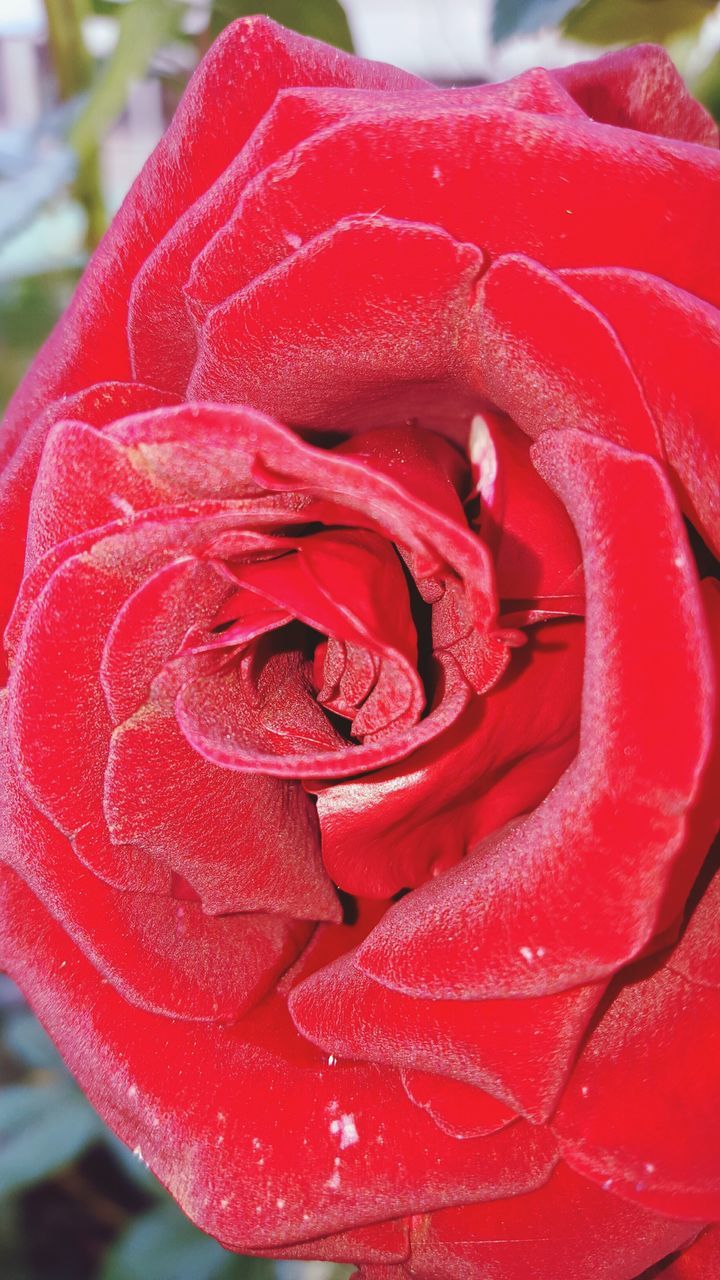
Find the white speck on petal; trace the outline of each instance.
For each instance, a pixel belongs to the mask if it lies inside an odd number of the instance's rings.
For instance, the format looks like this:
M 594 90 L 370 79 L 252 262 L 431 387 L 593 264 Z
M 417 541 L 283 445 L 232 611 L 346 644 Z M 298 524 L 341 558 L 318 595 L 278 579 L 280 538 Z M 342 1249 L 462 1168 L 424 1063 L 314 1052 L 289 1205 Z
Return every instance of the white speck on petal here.
M 330 1132 L 334 1135 L 339 1135 L 340 1139 L 340 1148 L 342 1150 L 355 1144 L 359 1141 L 359 1136 L 353 1114 L 343 1114 L 340 1118 L 332 1121 L 330 1125 Z
M 276 1201 L 276 1207 L 281 1211 L 285 1206 L 286 1201 L 282 1198 L 278 1198 Z
M 128 518 L 136 514 L 135 509 L 129 501 L 124 497 L 116 493 L 112 493 L 108 495 L 108 502 L 114 506 Z
M 530 964 L 534 958 L 534 952 L 529 946 L 523 946 L 519 948 L 521 956 Z
M 471 424 L 468 445 L 468 451 L 476 479 L 476 490 L 487 502 L 492 498 L 493 490 L 498 471 L 498 459 L 491 433 L 487 420 L 483 415 L 479 414 L 473 417 Z
M 131 1084 L 127 1091 L 127 1098 L 133 1099 L 136 1097 L 138 1092 L 136 1084 Z

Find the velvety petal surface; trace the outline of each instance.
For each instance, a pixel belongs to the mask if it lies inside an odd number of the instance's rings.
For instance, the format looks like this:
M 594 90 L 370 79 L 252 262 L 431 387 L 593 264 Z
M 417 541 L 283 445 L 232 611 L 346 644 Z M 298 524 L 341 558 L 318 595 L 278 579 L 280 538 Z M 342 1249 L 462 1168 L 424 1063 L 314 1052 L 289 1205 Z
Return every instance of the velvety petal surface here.
M 536 465 L 570 510 L 583 547 L 587 598 L 587 640 L 578 756 L 540 807 L 476 849 L 462 864 L 396 905 L 359 951 L 359 963 L 366 973 L 399 991 L 471 996 L 528 995 L 560 990 L 608 974 L 635 955 L 676 918 L 715 828 L 717 814 L 707 814 L 700 833 L 688 823 L 712 749 L 715 726 L 715 677 L 707 624 L 694 567 L 669 486 L 654 463 L 579 432 L 547 433 L 536 447 Z M 637 505 L 644 511 L 640 525 L 632 516 Z M 473 938 L 472 950 L 460 940 Z
M 3 874 L 2 947 L 9 969 L 21 983 L 87 1094 L 125 1140 L 138 1150 L 198 1225 L 232 1247 L 268 1252 L 277 1247 L 448 1203 L 516 1194 L 544 1183 L 555 1161 L 553 1142 L 547 1131 L 519 1122 L 489 1137 L 459 1142 L 447 1135 L 408 1098 L 397 1074 L 369 1066 L 335 1063 L 296 1036 L 279 997 L 266 1002 L 236 1025 L 208 1027 L 160 1017 L 126 1003 L 99 975 L 11 871 Z M 302 1161 L 303 1178 L 297 1176 L 297 1161 Z

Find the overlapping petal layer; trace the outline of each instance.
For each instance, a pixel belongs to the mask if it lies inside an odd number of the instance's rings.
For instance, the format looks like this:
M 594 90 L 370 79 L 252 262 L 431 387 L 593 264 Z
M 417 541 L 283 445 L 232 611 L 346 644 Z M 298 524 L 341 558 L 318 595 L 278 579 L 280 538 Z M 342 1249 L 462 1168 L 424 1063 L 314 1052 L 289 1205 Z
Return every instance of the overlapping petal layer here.
M 168 134 L 136 184 L 63 320 L 16 397 L 3 430 L 0 510 L 8 551 L 2 598 L 11 675 L 2 699 L 1 952 L 91 1098 L 202 1227 L 235 1249 L 358 1262 L 366 1279 L 629 1280 L 670 1254 L 666 1275 L 706 1280 L 715 1260 L 720 1187 L 716 1154 L 717 883 L 703 859 L 717 829 L 716 587 L 699 582 L 679 508 L 705 565 L 717 544 L 720 164 L 716 130 L 661 51 L 643 47 L 555 73 L 531 71 L 506 84 L 443 92 L 400 71 L 350 58 L 256 18 L 230 25 L 194 77 Z

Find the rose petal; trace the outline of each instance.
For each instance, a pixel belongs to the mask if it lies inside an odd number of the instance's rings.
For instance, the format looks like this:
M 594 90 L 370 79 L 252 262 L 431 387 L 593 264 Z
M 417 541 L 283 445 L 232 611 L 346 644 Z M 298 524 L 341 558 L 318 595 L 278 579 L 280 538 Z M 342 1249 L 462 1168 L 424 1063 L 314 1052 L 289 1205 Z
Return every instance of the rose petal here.
M 410 1241 L 410 1260 L 407 1274 L 422 1280 L 465 1280 L 486 1275 L 496 1280 L 580 1280 L 634 1280 L 640 1271 L 686 1242 L 691 1232 L 688 1223 L 661 1217 L 608 1195 L 560 1164 L 548 1182 L 536 1191 L 494 1203 L 453 1208 L 413 1220 Z M 362 1270 L 361 1275 L 369 1280 L 374 1272 Z
M 613 1192 L 663 1213 L 699 1221 L 716 1220 L 720 1214 L 720 1168 L 717 1157 L 720 1134 L 717 1096 L 720 1055 L 720 965 L 717 948 L 700 964 L 697 981 L 694 974 L 695 957 L 715 938 L 720 897 L 720 873 L 716 873 L 698 912 L 694 914 L 678 947 L 653 965 L 647 965 L 619 990 L 592 1032 L 567 1089 L 554 1124 L 568 1162 L 581 1173 L 597 1182 L 611 1181 Z
M 524 253 L 551 268 L 620 263 L 658 275 L 713 302 L 720 301 L 720 260 L 713 236 L 720 214 L 720 154 L 707 148 L 638 134 L 586 120 L 512 110 L 484 96 L 469 105 L 451 95 L 412 94 L 395 107 L 383 104 L 371 115 L 334 126 L 298 145 L 291 158 L 270 166 L 249 185 L 232 218 L 195 261 L 195 273 L 231 281 L 237 291 L 287 258 L 287 210 L 295 211 L 294 232 L 305 243 L 349 216 L 382 214 L 383 218 L 424 223 L 442 229 L 457 241 L 477 245 L 493 259 L 508 253 Z M 532 200 L 507 201 L 501 192 L 508 190 L 533 192 Z M 447 349 L 447 365 L 458 370 L 456 350 Z M 673 235 L 667 236 L 668 218 L 672 221 Z M 625 216 L 631 200 L 634 217 Z
M 2 737 L 2 860 L 12 865 L 98 969 L 129 1000 L 143 1008 L 181 1018 L 219 1020 L 233 1018 L 259 1000 L 296 955 L 308 935 L 306 926 L 279 916 L 253 915 L 207 918 L 196 904 L 147 893 L 118 892 L 85 870 L 62 835 L 34 808 L 21 786 L 7 752 L 5 726 L 3 722 Z M 3 714 L 7 696 L 2 697 Z
M 112 726 L 98 676 L 107 635 L 120 609 L 144 576 L 220 531 L 229 515 L 216 505 L 205 509 L 161 509 L 126 522 L 118 531 L 100 531 L 87 549 L 63 562 L 47 581 L 28 612 L 10 679 L 10 735 L 13 753 L 23 780 L 41 810 L 70 836 L 98 816 L 105 759 Z
M 517 1112 L 487 1093 L 459 1081 L 427 1072 L 408 1069 L 401 1069 L 402 1081 L 408 1095 L 415 1104 L 428 1112 L 443 1131 L 458 1138 L 467 1138 L 484 1136 L 498 1131 L 517 1119 Z
M 555 70 L 554 76 L 593 119 L 653 134 L 700 143 L 718 148 L 718 127 L 709 113 L 692 97 L 667 51 L 659 46 L 647 44 L 613 51 L 603 56 Z
M 422 88 L 423 82 L 386 65 L 363 62 L 285 29 L 260 15 L 228 24 L 194 73 L 168 130 L 143 169 L 97 251 L 70 306 L 13 403 L 5 429 L 5 443 L 11 448 L 28 420 L 59 392 L 70 393 L 101 378 L 125 378 L 131 376 L 126 325 L 128 298 L 135 275 L 166 231 L 174 226 L 182 212 L 213 183 L 243 146 L 289 76 L 291 81 L 325 79 L 329 65 L 332 81 L 392 89 Z M 218 101 L 231 104 L 232 110 L 215 110 Z M 160 338 L 165 346 L 168 329 L 163 329 Z
M 279 999 L 267 1001 L 235 1026 L 200 1025 L 156 1016 L 127 1003 L 96 972 L 20 881 L 7 872 L 3 877 L 1 921 L 3 962 L 18 980 L 92 1102 L 127 1143 L 137 1149 L 197 1224 L 233 1248 L 260 1252 L 444 1204 L 516 1194 L 544 1183 L 555 1160 L 550 1133 L 519 1122 L 490 1137 L 460 1142 L 446 1135 L 408 1099 L 396 1074 L 361 1064 L 332 1064 L 295 1034 Z
M 453 376 L 453 356 L 484 259 L 476 245 L 460 244 L 438 228 L 399 222 L 373 215 L 345 218 L 238 293 L 214 307 L 201 330 L 198 358 L 188 389 L 191 397 L 224 402 L 247 402 L 286 421 L 328 425 L 377 425 L 408 417 L 403 405 L 408 385 L 421 384 L 437 397 Z M 195 266 L 198 288 L 206 296 L 216 278 L 214 241 Z M 214 292 L 227 299 L 228 271 L 223 259 L 217 268 L 221 279 Z
M 499 594 L 504 601 L 503 611 L 507 613 L 509 601 L 541 599 L 549 603 L 551 597 L 576 599 L 583 594 L 582 557 L 576 534 L 566 511 L 531 463 L 529 441 L 510 421 L 496 414 L 486 413 L 473 418 L 468 449 L 474 472 L 475 490 L 481 502 L 477 525 L 483 538 L 493 552 Z M 558 613 L 562 607 L 562 600 L 558 599 Z
M 322 863 L 317 823 L 312 807 L 298 784 L 260 776 L 242 775 L 209 764 L 192 749 L 182 735 L 171 711 L 147 705 L 113 733 L 105 779 L 105 815 L 113 840 L 139 844 L 178 873 L 198 892 L 205 911 L 211 914 L 247 911 L 271 911 L 301 919 L 341 919 L 341 908 Z
M 101 383 L 75 395 L 64 395 L 38 416 L 23 437 L 17 449 L 4 466 L 0 475 L 0 533 L 5 551 L 3 574 L 0 580 L 0 628 L 5 628 L 22 577 L 28 517 L 32 492 L 44 443 L 49 432 L 55 423 L 68 419 L 78 420 L 101 427 L 114 415 L 174 402 L 172 397 L 141 384 L 123 383 Z M 7 444 L 12 433 L 12 416 L 10 412 L 3 420 L 1 441 Z M 0 654 L 0 678 L 4 678 L 5 668 L 4 655 Z
M 531 1000 L 415 999 L 391 990 L 365 975 L 356 965 L 353 956 L 347 956 L 322 969 L 293 989 L 290 999 L 292 1018 L 301 1033 L 327 1051 L 341 1057 L 365 1059 L 444 1075 L 483 1090 L 538 1123 L 551 1114 L 567 1078 L 585 1030 L 604 989 L 604 983 Z
M 491 401 L 533 438 L 549 428 L 581 427 L 641 453 L 661 456 L 659 435 L 631 365 L 608 322 L 558 277 L 539 264 L 518 256 L 507 256 L 496 261 L 481 283 L 476 322 L 480 379 Z
M 571 271 L 563 273 L 564 280 L 607 318 L 622 344 L 657 423 L 669 463 L 680 480 L 690 516 L 696 520 L 708 543 L 720 553 L 720 396 L 715 372 L 720 358 L 720 314 L 716 309 L 656 278 L 620 269 Z
M 693 1243 L 663 1271 L 663 1280 L 706 1280 L 720 1270 L 720 1226 L 711 1226 L 701 1233 Z
M 250 701 L 243 669 L 235 665 L 222 673 L 189 681 L 178 694 L 176 709 L 179 726 L 194 749 L 212 763 L 230 769 L 295 778 L 343 777 L 401 760 L 452 724 L 466 707 L 471 691 L 452 658 L 446 657 L 438 666 L 435 701 L 427 716 L 416 725 L 389 731 L 363 744 L 348 744 L 333 728 L 316 701 L 309 674 L 265 663 L 265 688 L 255 689 Z
M 391 544 L 368 532 L 342 529 L 312 534 L 289 545 L 290 555 L 246 564 L 231 571 L 238 582 L 321 633 L 362 646 L 381 659 L 379 678 L 366 703 L 353 716 L 353 733 L 362 740 L 416 724 L 424 706 L 424 692 L 417 670 L 417 638 L 411 615 L 409 595 L 401 563 Z
M 579 753 L 559 783 L 533 814 L 488 841 L 460 865 L 397 904 L 360 949 L 358 964 L 381 982 L 404 992 L 486 997 L 540 994 L 582 984 L 610 973 L 639 953 L 676 918 L 713 833 L 716 814 L 703 813 L 700 831 L 690 821 L 710 755 L 715 725 L 715 680 L 706 619 L 684 533 L 668 484 L 655 464 L 581 432 L 547 432 L 535 447 L 537 467 L 568 507 L 583 546 L 587 595 L 587 644 Z
M 485 836 L 520 813 L 532 810 L 544 797 L 575 755 L 582 675 L 583 629 L 580 623 L 563 621 L 537 630 L 525 648 L 514 655 L 505 676 L 482 698 L 474 698 L 452 726 L 424 747 L 419 747 L 404 762 L 343 783 L 331 782 L 317 791 L 325 864 L 334 882 L 350 893 L 387 898 L 455 864 Z
M 98 671 L 108 710 L 116 726 L 129 717 L 148 699 L 152 681 L 179 651 L 190 627 L 204 622 L 209 626 L 221 604 L 232 592 L 232 586 L 212 565 L 189 556 L 184 556 L 163 565 L 147 577 L 124 601 L 115 614 L 105 640 Z

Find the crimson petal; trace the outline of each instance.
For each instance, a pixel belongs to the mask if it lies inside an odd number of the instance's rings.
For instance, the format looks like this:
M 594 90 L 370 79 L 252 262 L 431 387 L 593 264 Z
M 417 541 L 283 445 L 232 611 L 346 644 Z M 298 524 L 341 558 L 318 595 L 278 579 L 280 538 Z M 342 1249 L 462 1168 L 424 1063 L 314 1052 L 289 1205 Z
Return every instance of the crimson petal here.
M 407 993 L 485 997 L 541 994 L 581 984 L 611 973 L 637 954 L 675 920 L 714 830 L 715 814 L 704 814 L 701 831 L 688 822 L 697 803 L 715 732 L 715 677 L 706 619 L 694 567 L 672 493 L 657 464 L 579 431 L 546 432 L 535 448 L 536 465 L 567 506 L 583 546 L 587 594 L 587 644 L 579 753 L 558 784 L 534 813 L 480 846 L 468 860 L 394 906 L 360 949 L 358 964 L 381 982 Z
M 720 1215 L 720 1128 L 717 1098 L 720 1055 L 720 955 L 717 944 L 717 921 L 720 908 L 720 872 L 716 872 L 677 947 L 622 986 L 594 1029 L 576 1067 L 554 1124 L 569 1164 L 597 1182 L 610 1182 L 615 1192 L 664 1213 L 701 1221 L 716 1220 Z M 649 1084 L 648 1062 L 653 1070 Z
M 718 126 L 707 111 L 692 97 L 667 51 L 656 45 L 639 45 L 556 70 L 553 75 L 592 118 L 617 126 L 702 144 L 718 148 Z
M 561 1164 L 543 1187 L 534 1192 L 493 1203 L 453 1208 L 412 1220 L 408 1269 L 388 1268 L 387 1280 L 397 1280 L 404 1274 L 422 1280 L 469 1280 L 486 1276 L 496 1280 L 610 1280 L 634 1280 L 640 1271 L 687 1242 L 693 1231 L 686 1222 L 661 1217 L 603 1192 Z M 365 1280 L 380 1280 L 383 1272 L 363 1268 L 359 1274 Z
M 443 734 L 414 752 L 405 761 L 344 782 L 308 788 L 317 790 L 325 863 L 335 883 L 350 893 L 386 898 L 452 866 L 489 834 L 518 814 L 532 810 L 541 801 L 575 755 L 582 674 L 583 630 L 580 622 L 564 620 L 536 630 L 525 649 L 515 654 L 502 680 L 481 699 L 477 697 Z
M 681 482 L 688 513 L 696 521 L 709 544 L 720 554 L 720 391 L 716 372 L 720 355 L 720 311 L 654 277 L 620 269 L 586 270 L 562 272 L 573 289 L 605 316 L 620 340 L 658 425 L 668 462 Z
M 291 1014 L 301 1033 L 330 1053 L 343 1057 L 364 1059 L 444 1075 L 490 1093 L 512 1109 L 539 1123 L 551 1114 L 570 1071 L 581 1040 L 604 989 L 604 983 L 528 1000 L 415 999 L 388 989 L 361 972 L 351 954 L 320 970 L 293 989 L 290 999 Z
M 196 1223 L 232 1248 L 262 1252 L 445 1204 L 518 1194 L 543 1184 L 556 1161 L 551 1134 L 519 1121 L 493 1136 L 460 1142 L 446 1135 L 408 1099 L 396 1073 L 361 1064 L 327 1064 L 327 1059 L 297 1037 L 279 999 L 267 1000 L 235 1026 L 204 1025 L 155 1015 L 128 1003 L 102 979 L 20 880 L 7 870 L 0 878 L 0 934 L 3 964 L 18 980 L 92 1102 L 120 1135 L 150 1165 Z
M 2 801 L 6 808 L 2 823 L 2 860 L 12 866 L 100 971 L 128 1000 L 150 1010 L 185 1019 L 230 1020 L 258 1000 L 290 964 L 307 938 L 308 927 L 279 916 L 246 915 L 215 919 L 205 916 L 197 905 L 147 893 L 118 892 L 86 871 L 73 853 L 68 841 L 30 803 L 8 758 L 4 717 L 7 695 L 2 696 Z

